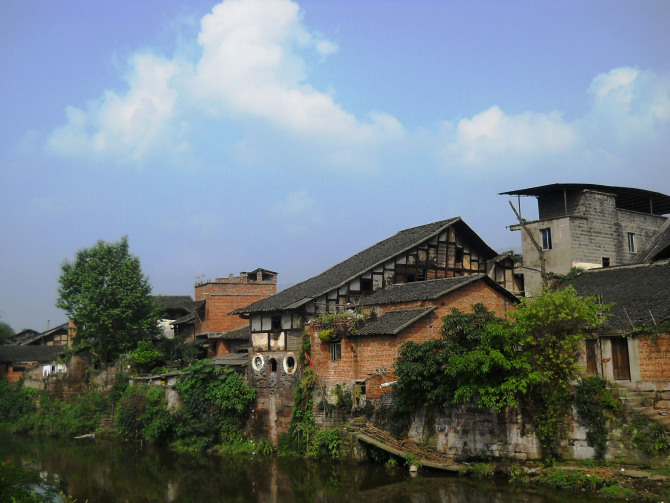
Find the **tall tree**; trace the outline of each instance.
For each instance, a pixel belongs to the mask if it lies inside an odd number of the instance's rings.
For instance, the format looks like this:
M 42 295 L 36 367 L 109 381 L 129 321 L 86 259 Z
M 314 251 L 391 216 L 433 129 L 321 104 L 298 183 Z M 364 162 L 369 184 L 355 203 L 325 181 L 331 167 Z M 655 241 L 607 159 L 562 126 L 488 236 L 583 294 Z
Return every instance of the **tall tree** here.
M 4 344 L 8 338 L 14 335 L 15 335 L 15 333 L 13 329 L 12 329 L 10 325 L 4 322 L 0 321 L 0 344 Z
M 151 288 L 148 278 L 142 274 L 139 258 L 129 253 L 128 239 L 125 235 L 119 242 L 109 243 L 99 240 L 95 246 L 77 251 L 74 262 L 64 262 L 59 280 L 59 295 L 56 306 L 64 310 L 76 326 L 75 345 L 89 344 L 104 363 L 110 362 L 124 352 L 133 350 L 142 338 L 159 334 L 157 322 L 160 317 L 161 309 L 151 296 Z

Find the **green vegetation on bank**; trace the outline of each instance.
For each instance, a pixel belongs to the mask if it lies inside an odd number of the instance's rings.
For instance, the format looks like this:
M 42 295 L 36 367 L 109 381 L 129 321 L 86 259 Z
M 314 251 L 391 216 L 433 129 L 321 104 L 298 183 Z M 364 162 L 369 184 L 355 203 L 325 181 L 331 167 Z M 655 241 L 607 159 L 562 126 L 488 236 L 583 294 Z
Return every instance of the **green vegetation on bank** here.
M 407 342 L 401 347 L 396 365 L 398 379 L 396 404 L 401 411 L 413 411 L 424 405 L 435 408 L 468 403 L 500 412 L 508 407 L 519 407 L 526 421 L 533 425 L 543 449 L 545 460 L 557 457 L 559 431 L 573 404 L 572 386 L 582 372 L 576 360 L 583 340 L 583 332 L 594 329 L 601 324 L 607 307 L 597 303 L 596 298 L 581 298 L 571 287 L 558 291 L 547 291 L 532 299 L 523 298 L 517 310 L 508 313 L 510 320 L 498 318 L 481 304 L 474 306 L 471 315 L 456 310 L 444 318 L 441 337 L 422 344 Z
M 314 370 L 309 365 L 308 359 L 305 355 L 311 355 L 311 345 L 308 333 L 304 333 L 302 339 L 301 362 L 303 370 L 301 378 L 294 390 L 294 403 L 292 411 L 291 421 L 288 433 L 280 435 L 277 449 L 280 454 L 289 455 L 293 454 L 303 455 L 320 459 L 338 459 L 340 455 L 341 441 L 339 429 L 323 430 L 318 430 L 314 415 L 313 392 L 316 382 L 317 376 Z
M 7 424 L 15 432 L 56 436 L 74 436 L 96 432 L 105 417 L 116 426 L 116 434 L 122 439 L 136 441 L 149 441 L 173 445 L 190 450 L 216 449 L 230 451 L 260 450 L 267 452 L 267 445 L 250 443 L 244 436 L 244 430 L 256 393 L 239 374 L 229 368 L 211 365 L 209 361 L 201 360 L 183 370 L 175 388 L 179 395 L 180 407 L 174 412 L 169 409 L 164 388 L 144 385 L 128 385 L 128 375 L 119 372 L 109 393 L 90 392 L 80 396 L 72 403 L 55 398 L 48 393 L 8 384 L 6 379 L 0 379 L 0 422 Z

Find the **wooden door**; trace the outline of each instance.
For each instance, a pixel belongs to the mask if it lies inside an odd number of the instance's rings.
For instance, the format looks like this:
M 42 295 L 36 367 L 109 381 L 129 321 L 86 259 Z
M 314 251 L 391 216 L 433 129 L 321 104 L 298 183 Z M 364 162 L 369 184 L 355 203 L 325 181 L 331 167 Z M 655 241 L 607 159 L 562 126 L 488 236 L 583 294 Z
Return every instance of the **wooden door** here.
M 615 380 L 630 380 L 630 371 L 627 338 L 622 337 L 611 338 L 613 372 L 613 376 Z

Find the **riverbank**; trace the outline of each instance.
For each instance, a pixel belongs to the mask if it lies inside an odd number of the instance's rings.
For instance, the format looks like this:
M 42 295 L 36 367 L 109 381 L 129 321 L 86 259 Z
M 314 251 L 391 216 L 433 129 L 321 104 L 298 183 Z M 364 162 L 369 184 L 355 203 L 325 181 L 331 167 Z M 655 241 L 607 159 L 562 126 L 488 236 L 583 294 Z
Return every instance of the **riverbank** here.
M 344 456 L 359 457 L 361 453 L 355 451 L 363 448 L 367 449 L 367 458 L 382 464 L 388 464 L 406 469 L 411 465 L 419 466 L 419 475 L 440 472 L 452 473 L 468 479 L 504 482 L 515 488 L 540 488 L 560 491 L 567 494 L 576 492 L 610 499 L 657 502 L 670 501 L 670 465 L 655 469 L 634 464 L 592 460 L 557 462 L 549 465 L 538 461 L 497 460 L 493 461 L 457 461 L 447 456 L 426 449 L 406 439 L 398 440 L 388 432 L 377 428 L 369 422 L 361 418 L 352 420 L 342 428 Z
M 642 467 L 605 462 L 588 461 L 580 462 L 556 463 L 550 466 L 546 466 L 536 463 L 526 463 L 506 461 L 482 462 L 466 464 L 461 474 L 477 479 L 503 480 L 516 487 L 538 487 L 571 492 L 586 493 L 609 499 L 617 499 L 629 501 L 642 501 L 657 502 L 670 501 L 670 468 L 660 470 L 646 469 Z

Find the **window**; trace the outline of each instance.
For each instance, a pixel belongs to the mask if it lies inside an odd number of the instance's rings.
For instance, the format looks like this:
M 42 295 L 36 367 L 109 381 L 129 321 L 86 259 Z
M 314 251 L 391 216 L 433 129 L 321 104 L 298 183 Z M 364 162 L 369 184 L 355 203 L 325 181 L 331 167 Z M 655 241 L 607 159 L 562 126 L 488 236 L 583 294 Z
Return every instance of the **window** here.
M 331 342 L 330 345 L 330 360 L 333 361 L 341 360 L 341 341 L 336 341 L 338 342 Z
M 543 228 L 545 229 L 540 229 L 541 238 L 542 242 L 542 249 L 544 250 L 548 250 L 552 249 L 551 230 L 550 228 Z
M 630 232 L 628 234 L 627 232 L 628 240 L 628 251 L 631 253 L 636 253 L 635 238 L 635 234 Z
M 602 267 L 605 268 L 610 267 L 610 258 L 608 257 L 602 257 Z

